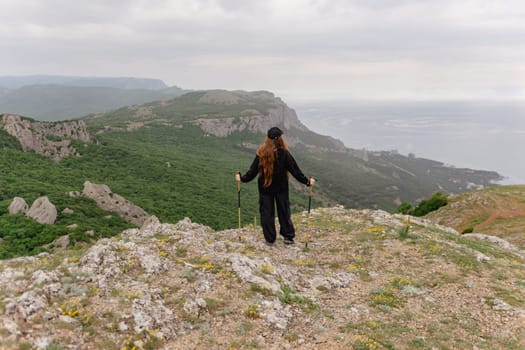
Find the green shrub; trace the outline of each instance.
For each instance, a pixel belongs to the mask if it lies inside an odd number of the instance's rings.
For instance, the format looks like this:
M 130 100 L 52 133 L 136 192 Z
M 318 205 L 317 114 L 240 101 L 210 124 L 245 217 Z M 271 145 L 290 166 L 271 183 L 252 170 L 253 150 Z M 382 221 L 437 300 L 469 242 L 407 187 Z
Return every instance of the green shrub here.
M 410 213 L 412 210 L 413 209 L 411 204 L 405 202 L 399 205 L 399 206 L 394 213 L 404 214 L 405 215 L 410 214 Z
M 435 192 L 430 199 L 423 200 L 414 208 L 408 203 L 403 203 L 396 209 L 395 213 L 400 213 L 406 215 L 410 215 L 419 217 L 423 216 L 444 206 L 448 204 L 448 197 L 440 192 Z
M 413 216 L 423 216 L 444 206 L 448 204 L 448 199 L 446 195 L 444 195 L 440 192 L 435 192 L 430 199 L 425 200 L 421 201 L 418 205 L 413 211 Z

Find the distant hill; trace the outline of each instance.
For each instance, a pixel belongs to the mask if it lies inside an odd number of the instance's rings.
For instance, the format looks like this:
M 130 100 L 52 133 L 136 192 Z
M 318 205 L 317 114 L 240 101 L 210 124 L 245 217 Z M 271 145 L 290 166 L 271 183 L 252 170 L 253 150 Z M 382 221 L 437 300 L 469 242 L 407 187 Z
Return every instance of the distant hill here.
M 93 113 L 98 113 L 126 106 L 171 98 L 183 94 L 184 90 L 177 87 L 165 88 L 161 90 L 120 88 L 112 87 L 80 86 L 56 85 L 28 85 L 14 90 L 0 91 L 0 112 L 24 115 L 41 120 L 54 121 L 81 117 Z
M 492 188 L 488 188 L 466 193 L 451 197 L 449 204 L 432 213 L 428 214 L 426 217 L 444 225 L 452 227 L 461 232 L 465 230 L 499 236 L 524 249 L 525 247 L 525 186 L 500 186 Z
M 501 176 L 493 172 L 448 167 L 437 161 L 405 156 L 390 152 L 370 152 L 348 149 L 338 140 L 312 132 L 301 123 L 293 109 L 271 93 L 263 91 L 255 92 L 214 90 L 191 92 L 171 100 L 130 107 L 88 117 L 84 119 L 89 128 L 105 146 L 121 148 L 133 153 L 140 151 L 151 160 L 155 157 L 175 164 L 181 174 L 195 174 L 200 182 L 218 190 L 232 186 L 230 175 L 237 170 L 246 171 L 254 156 L 255 149 L 264 139 L 266 131 L 270 126 L 277 125 L 281 127 L 294 155 L 306 174 L 319 178 L 319 185 L 316 189 L 316 199 L 325 205 L 337 203 L 354 208 L 379 208 L 391 210 L 402 202 L 414 202 L 441 190 L 448 193 L 458 193 L 468 191 L 479 186 L 490 186 Z M 256 215 L 256 185 L 243 185 L 243 190 L 252 201 L 247 207 L 248 219 Z M 296 191 L 295 209 L 304 208 L 304 194 Z M 179 193 L 194 186 L 196 179 L 187 179 L 187 183 L 174 191 Z M 207 216 L 196 220 L 211 224 L 209 211 Z M 221 202 L 222 198 L 210 199 L 211 204 Z M 123 183 L 120 191 L 127 196 L 126 187 Z M 212 210 L 223 210 L 222 205 L 214 206 Z M 172 179 L 182 185 L 185 179 Z M 204 197 L 212 194 L 204 191 Z M 300 190 L 305 191 L 301 186 L 296 186 Z M 127 173 L 136 171 L 130 168 Z
M 168 87 L 161 79 L 123 77 L 87 77 L 67 76 L 45 75 L 33 75 L 31 76 L 0 76 L 0 87 L 12 89 L 17 89 L 24 86 L 37 85 L 59 85 L 66 86 L 89 87 L 109 87 L 122 89 L 143 90 L 160 90 Z

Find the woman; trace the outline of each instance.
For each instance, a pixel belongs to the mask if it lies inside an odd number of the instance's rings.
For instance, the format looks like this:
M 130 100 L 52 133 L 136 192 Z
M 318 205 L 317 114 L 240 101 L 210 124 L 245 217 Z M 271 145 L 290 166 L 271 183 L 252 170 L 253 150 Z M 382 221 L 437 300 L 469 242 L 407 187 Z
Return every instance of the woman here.
M 288 148 L 282 136 L 283 132 L 278 127 L 273 127 L 268 130 L 266 141 L 257 149 L 256 156 L 247 173 L 243 177 L 239 171 L 236 175 L 236 181 L 248 182 L 254 179 L 259 173 L 258 183 L 259 195 L 259 208 L 262 227 L 265 239 L 268 244 L 273 244 L 276 239 L 275 216 L 275 203 L 277 207 L 277 211 L 280 227 L 280 233 L 284 238 L 284 244 L 294 244 L 295 230 L 291 218 L 288 183 L 288 173 L 290 173 L 300 182 L 308 186 L 314 186 L 315 180 L 313 177 L 309 179 L 304 175 L 298 166 L 292 155 L 288 152 Z

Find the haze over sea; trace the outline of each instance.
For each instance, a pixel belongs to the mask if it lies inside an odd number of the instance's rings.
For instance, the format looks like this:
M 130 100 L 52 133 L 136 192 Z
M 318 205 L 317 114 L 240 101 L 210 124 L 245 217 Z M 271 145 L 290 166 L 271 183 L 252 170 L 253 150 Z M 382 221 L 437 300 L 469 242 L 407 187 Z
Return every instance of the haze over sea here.
M 350 148 L 374 150 L 396 150 L 402 154 L 414 153 L 416 157 L 432 159 L 457 167 L 496 171 L 505 177 L 501 184 L 525 184 L 525 101 L 470 101 L 409 102 L 405 101 L 342 101 L 300 102 L 291 104 L 296 110 L 301 121 L 311 129 L 319 133 L 332 136 L 341 140 Z

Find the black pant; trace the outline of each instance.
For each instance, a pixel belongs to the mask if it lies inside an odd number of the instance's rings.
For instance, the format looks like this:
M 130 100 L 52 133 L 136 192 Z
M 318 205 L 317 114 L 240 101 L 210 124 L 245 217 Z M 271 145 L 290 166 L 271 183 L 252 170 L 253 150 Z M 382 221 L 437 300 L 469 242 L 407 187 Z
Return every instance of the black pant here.
M 275 216 L 275 208 L 274 203 L 276 204 L 278 217 L 280 226 L 280 234 L 286 239 L 292 240 L 295 236 L 295 230 L 291 218 L 290 204 L 288 191 L 282 191 L 284 192 L 272 193 L 259 193 L 259 208 L 261 220 L 261 224 L 266 242 L 273 243 L 276 239 Z

